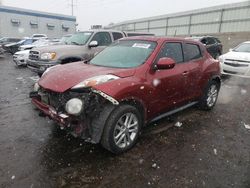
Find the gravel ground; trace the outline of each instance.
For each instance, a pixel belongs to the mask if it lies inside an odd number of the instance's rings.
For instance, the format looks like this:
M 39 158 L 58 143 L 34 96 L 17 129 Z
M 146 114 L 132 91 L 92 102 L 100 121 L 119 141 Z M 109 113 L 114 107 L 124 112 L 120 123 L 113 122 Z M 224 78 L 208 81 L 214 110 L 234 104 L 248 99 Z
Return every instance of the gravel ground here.
M 36 188 L 41 187 L 132 187 L 210 187 L 214 188 L 231 187 L 240 187 L 245 188 L 250 187 L 250 130 L 244 126 L 250 125 L 250 80 L 230 78 L 224 79 L 218 101 L 213 111 L 207 112 L 201 111 L 195 108 L 190 108 L 171 117 L 163 119 L 147 127 L 136 146 L 127 153 L 117 156 L 111 154 L 98 145 L 85 144 L 82 140 L 74 138 L 62 131 L 55 129 L 52 121 L 40 116 L 31 104 L 28 94 L 37 78 L 35 74 L 26 68 L 18 68 L 14 66 L 10 56 L 0 57 L 0 129 L 0 187 Z M 181 127 L 174 126 L 177 122 L 183 123 Z

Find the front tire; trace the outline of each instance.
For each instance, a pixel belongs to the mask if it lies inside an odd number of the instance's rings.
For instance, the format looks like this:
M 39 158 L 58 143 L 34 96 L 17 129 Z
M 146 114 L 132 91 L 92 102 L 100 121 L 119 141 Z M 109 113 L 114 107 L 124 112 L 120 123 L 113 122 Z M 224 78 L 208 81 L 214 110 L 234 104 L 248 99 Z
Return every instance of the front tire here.
M 199 107 L 204 110 L 211 110 L 215 105 L 217 101 L 220 87 L 220 84 L 214 80 L 211 80 L 208 84 L 208 85 L 205 90 L 204 94 L 199 103 Z
M 102 146 L 113 153 L 117 154 L 122 153 L 129 150 L 130 149 L 136 144 L 142 125 L 142 119 L 140 114 L 138 110 L 134 107 L 130 105 L 121 105 L 116 108 L 116 109 L 112 111 L 105 125 L 104 130 L 101 141 Z

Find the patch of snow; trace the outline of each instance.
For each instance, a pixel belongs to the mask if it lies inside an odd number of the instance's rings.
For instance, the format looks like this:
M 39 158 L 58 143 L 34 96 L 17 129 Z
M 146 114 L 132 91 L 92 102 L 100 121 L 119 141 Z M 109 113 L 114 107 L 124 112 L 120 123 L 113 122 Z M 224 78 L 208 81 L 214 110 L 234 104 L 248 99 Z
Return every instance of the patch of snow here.
M 243 123 L 245 127 L 245 128 L 250 130 L 250 125 Z
M 247 93 L 247 90 L 243 89 L 241 89 L 241 94 L 244 95 Z
M 179 127 L 181 127 L 183 124 L 181 122 L 177 122 L 177 124 L 176 122 L 174 126 Z
M 217 149 L 213 148 L 215 149 L 213 150 L 215 155 L 217 155 Z
M 154 79 L 153 81 L 153 85 L 156 87 L 162 82 L 158 79 Z

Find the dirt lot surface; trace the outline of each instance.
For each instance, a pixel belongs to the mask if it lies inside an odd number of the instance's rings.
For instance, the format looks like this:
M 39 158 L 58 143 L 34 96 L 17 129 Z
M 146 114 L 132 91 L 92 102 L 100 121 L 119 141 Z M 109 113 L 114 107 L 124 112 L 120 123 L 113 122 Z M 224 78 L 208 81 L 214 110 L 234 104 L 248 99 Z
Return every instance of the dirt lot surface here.
M 206 187 L 210 188 L 235 187 L 250 188 L 250 130 L 246 128 L 250 123 L 250 80 L 229 78 L 224 80 L 217 105 L 213 111 L 207 112 L 192 108 L 179 113 L 170 118 L 166 118 L 148 126 L 135 147 L 127 153 L 117 156 L 111 154 L 98 145 L 87 144 L 82 141 L 54 128 L 53 122 L 48 119 L 39 116 L 31 104 L 28 94 L 37 78 L 35 74 L 26 68 L 15 68 L 10 56 L 0 58 L 0 148 L 0 187 L 35 188 L 44 187 L 48 188 L 53 187 L 172 187 Z M 177 122 L 183 123 L 181 127 L 174 126 Z

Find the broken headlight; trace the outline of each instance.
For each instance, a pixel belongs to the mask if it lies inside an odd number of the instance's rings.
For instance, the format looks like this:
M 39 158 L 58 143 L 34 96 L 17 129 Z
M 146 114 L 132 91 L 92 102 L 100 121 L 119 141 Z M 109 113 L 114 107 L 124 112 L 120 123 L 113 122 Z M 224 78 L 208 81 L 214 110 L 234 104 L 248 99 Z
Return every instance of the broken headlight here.
M 72 98 L 74 99 L 70 99 L 66 104 L 65 109 L 67 113 L 72 115 L 76 115 L 80 114 L 83 108 L 83 101 L 77 98 Z
M 101 76 L 96 76 L 85 80 L 82 82 L 81 82 L 73 87 L 72 88 L 72 89 L 76 89 L 88 87 L 94 86 L 100 84 L 113 80 L 119 79 L 119 77 L 114 75 L 99 75 Z

